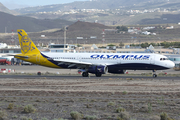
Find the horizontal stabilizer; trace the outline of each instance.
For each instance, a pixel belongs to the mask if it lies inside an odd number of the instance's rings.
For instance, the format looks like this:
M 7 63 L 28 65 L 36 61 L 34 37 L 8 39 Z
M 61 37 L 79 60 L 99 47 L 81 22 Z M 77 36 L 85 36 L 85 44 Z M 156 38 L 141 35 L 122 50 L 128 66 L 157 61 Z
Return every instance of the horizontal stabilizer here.
M 23 58 L 30 58 L 28 56 L 24 56 L 16 55 L 9 55 L 7 56 L 11 56 Z

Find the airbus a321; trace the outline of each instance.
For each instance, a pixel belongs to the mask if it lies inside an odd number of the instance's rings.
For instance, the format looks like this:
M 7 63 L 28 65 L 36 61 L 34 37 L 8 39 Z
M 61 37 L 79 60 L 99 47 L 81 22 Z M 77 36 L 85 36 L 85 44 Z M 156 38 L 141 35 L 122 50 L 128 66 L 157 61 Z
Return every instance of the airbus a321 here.
M 40 52 L 24 30 L 23 29 L 19 29 L 18 31 L 17 29 L 21 50 L 21 54 L 14 55 L 14 57 L 22 60 L 36 64 L 43 66 L 62 69 L 79 69 L 79 72 L 81 72 L 83 77 L 88 77 L 89 73 L 97 75 L 95 76 L 97 77 L 101 77 L 103 73 L 104 74 L 108 73 L 117 74 L 123 74 L 127 70 L 152 70 L 153 72 L 153 77 L 157 77 L 156 71 L 159 70 L 163 70 L 173 68 L 175 64 L 171 61 L 165 56 L 159 54 L 139 53 L 50 53 Z

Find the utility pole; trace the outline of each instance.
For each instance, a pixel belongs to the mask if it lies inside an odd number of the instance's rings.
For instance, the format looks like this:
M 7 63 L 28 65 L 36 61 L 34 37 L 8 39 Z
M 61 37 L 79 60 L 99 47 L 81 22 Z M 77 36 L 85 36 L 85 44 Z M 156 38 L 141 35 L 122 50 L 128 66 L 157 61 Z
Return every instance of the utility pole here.
M 65 53 L 66 41 L 66 25 L 64 28 L 64 51 Z
M 14 30 L 12 30 L 11 38 L 11 42 L 13 45 L 13 41 L 15 44 L 14 37 Z
M 104 46 L 105 38 L 105 30 L 103 28 L 102 36 L 102 40 Z
M 5 27 L 5 33 L 7 33 L 7 27 Z

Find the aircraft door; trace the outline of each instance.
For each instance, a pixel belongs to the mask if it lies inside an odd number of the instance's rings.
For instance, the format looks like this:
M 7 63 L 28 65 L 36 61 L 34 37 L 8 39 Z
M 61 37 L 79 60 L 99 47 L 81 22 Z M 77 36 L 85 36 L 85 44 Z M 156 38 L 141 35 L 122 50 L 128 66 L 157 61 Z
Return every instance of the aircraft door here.
M 81 56 L 77 56 L 77 61 L 78 59 L 80 63 L 82 61 Z
M 121 64 L 121 58 L 117 58 L 117 64 Z
M 150 58 L 150 64 L 155 64 L 155 56 L 153 54 Z

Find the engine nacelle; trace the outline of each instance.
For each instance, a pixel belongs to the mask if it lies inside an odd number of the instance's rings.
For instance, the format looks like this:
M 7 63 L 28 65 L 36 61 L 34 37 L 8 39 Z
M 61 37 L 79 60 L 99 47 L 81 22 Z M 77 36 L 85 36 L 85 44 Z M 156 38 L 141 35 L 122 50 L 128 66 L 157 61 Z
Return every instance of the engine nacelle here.
M 98 73 L 105 74 L 108 72 L 108 67 L 106 66 L 93 66 L 88 68 L 88 72 L 94 74 Z
M 126 72 L 126 70 L 114 70 L 110 69 L 112 70 L 108 70 L 109 73 L 116 74 L 125 74 Z

